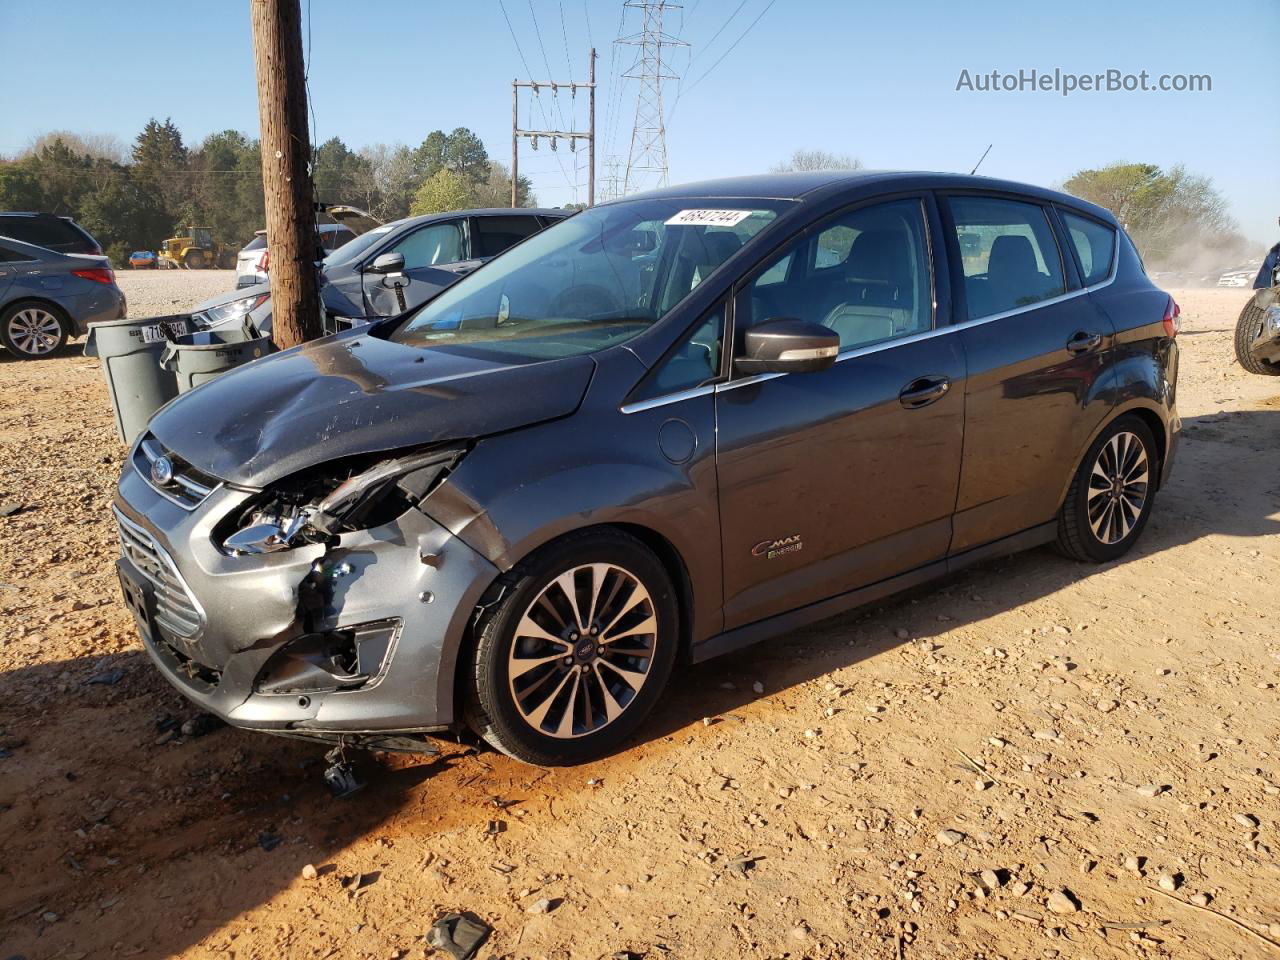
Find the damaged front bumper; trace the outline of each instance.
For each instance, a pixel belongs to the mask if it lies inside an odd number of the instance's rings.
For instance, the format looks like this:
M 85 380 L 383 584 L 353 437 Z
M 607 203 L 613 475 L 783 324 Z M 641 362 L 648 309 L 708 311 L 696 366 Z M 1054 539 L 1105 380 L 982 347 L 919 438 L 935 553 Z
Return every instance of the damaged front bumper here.
M 499 573 L 489 562 L 415 508 L 376 528 L 342 534 L 329 544 L 309 544 L 269 554 L 231 555 L 218 547 L 214 531 L 224 519 L 242 510 L 254 493 L 217 485 L 194 508 L 162 494 L 135 469 L 128 466 L 122 474 L 114 506 L 123 545 L 118 567 L 125 600 L 134 613 L 145 648 L 167 679 L 197 705 L 240 727 L 334 739 L 348 735 L 416 733 L 444 730 L 454 724 L 453 679 L 457 653 L 480 597 Z

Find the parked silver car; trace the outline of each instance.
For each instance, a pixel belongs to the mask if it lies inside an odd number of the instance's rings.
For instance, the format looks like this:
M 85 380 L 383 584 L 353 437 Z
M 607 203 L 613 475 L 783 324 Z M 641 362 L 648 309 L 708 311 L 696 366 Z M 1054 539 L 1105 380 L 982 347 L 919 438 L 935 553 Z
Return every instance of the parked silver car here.
M 317 210 L 318 215 L 330 217 L 335 222 L 317 222 L 317 229 L 319 243 L 326 257 L 334 251 L 356 237 L 381 225 L 381 221 L 359 208 L 345 205 L 322 205 Z M 236 290 L 269 281 L 269 255 L 267 235 L 264 229 L 256 231 L 254 237 L 237 253 L 236 270 Z
M 114 274 L 106 256 L 62 253 L 0 235 L 0 343 L 12 355 L 21 359 L 35 359 L 54 353 L 73 337 L 85 334 L 90 323 L 123 318 L 126 313 L 126 295 L 116 286 Z

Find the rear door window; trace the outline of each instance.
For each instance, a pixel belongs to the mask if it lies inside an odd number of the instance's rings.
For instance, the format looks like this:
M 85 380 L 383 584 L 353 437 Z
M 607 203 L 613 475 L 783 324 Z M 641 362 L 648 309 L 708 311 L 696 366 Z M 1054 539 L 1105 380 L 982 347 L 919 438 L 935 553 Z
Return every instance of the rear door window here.
M 972 320 L 1020 309 L 1065 293 L 1065 286 L 1061 255 L 1044 208 L 1035 203 L 998 198 L 955 196 L 948 199 L 963 268 L 968 318 Z
M 0 245 L 0 263 L 30 262 L 33 258 L 26 254 L 6 246 Z
M 472 234 L 473 258 L 487 258 L 496 256 L 520 241 L 542 229 L 538 220 L 532 216 L 497 216 L 474 218 L 472 222 Z
M 1099 222 L 1064 211 L 1060 211 L 1080 263 L 1085 286 L 1091 286 L 1105 280 L 1110 274 L 1116 251 L 1116 234 L 1113 229 Z

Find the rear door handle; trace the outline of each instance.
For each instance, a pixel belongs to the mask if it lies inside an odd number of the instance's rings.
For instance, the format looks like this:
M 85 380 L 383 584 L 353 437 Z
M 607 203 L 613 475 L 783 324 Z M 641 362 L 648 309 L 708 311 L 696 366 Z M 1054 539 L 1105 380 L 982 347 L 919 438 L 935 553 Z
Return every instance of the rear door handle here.
M 899 398 L 902 405 L 909 409 L 924 407 L 943 397 L 950 390 L 951 380 L 945 376 L 927 376 L 918 378 L 910 382 L 900 391 Z
M 1066 349 L 1073 354 L 1079 354 L 1095 350 L 1102 344 L 1102 336 L 1097 333 L 1081 330 L 1073 334 L 1066 344 Z

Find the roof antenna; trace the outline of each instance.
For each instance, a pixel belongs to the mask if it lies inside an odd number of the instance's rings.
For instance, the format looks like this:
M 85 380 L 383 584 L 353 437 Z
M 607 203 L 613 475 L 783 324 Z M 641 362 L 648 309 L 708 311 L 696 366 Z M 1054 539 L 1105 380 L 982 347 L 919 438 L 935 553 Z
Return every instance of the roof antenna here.
M 989 144 L 977 163 L 970 172 L 970 175 L 975 174 L 978 168 L 985 159 L 992 148 L 993 144 Z

